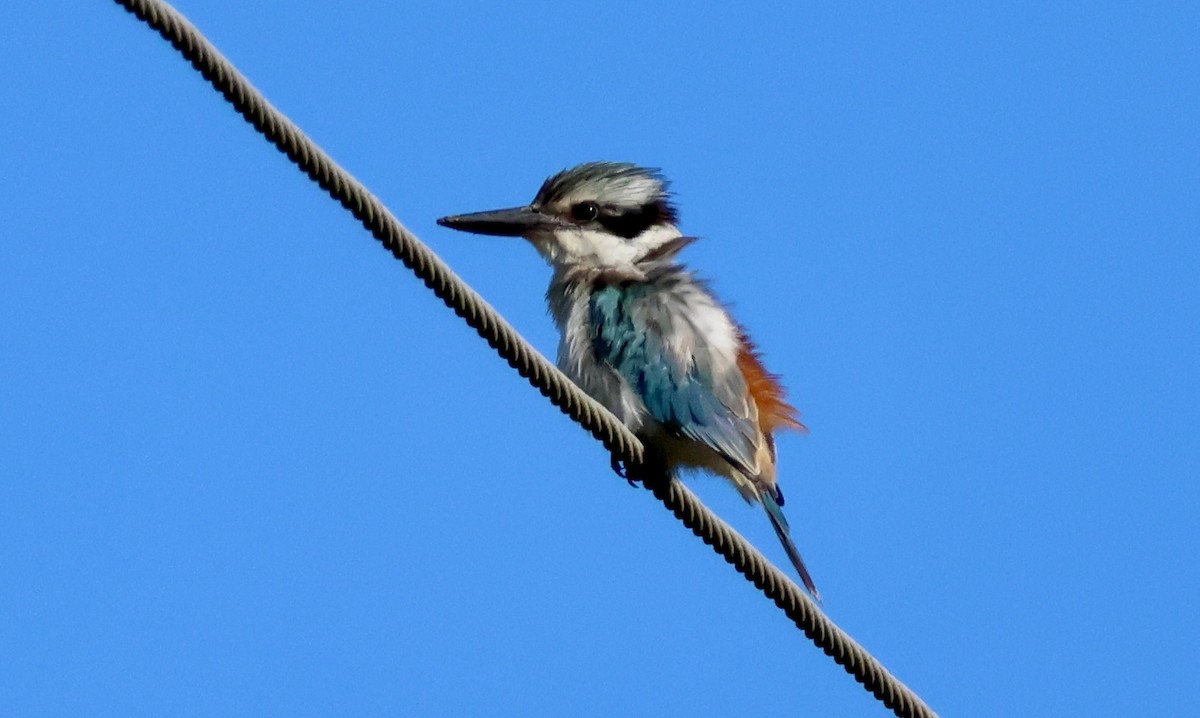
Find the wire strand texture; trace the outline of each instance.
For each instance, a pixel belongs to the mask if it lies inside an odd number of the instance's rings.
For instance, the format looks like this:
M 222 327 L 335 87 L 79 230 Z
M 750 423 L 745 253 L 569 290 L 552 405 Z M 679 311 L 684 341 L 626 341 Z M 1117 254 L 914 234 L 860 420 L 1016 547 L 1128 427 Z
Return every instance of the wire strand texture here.
M 162 0 L 114 0 L 165 38 L 253 126 L 334 199 L 341 203 L 363 226 L 489 344 L 504 360 L 560 409 L 596 437 L 616 457 L 637 470 L 648 488 L 677 518 L 764 593 L 814 642 L 896 715 L 905 718 L 930 718 L 937 716 L 920 698 L 883 667 L 876 659 L 820 611 L 801 589 L 728 525 L 704 506 L 693 493 L 663 470 L 645 462 L 641 442 L 613 415 L 580 389 L 526 341 L 492 307 L 398 221 L 378 199 L 311 141 L 297 126 L 271 105 L 231 63 L 181 14 Z

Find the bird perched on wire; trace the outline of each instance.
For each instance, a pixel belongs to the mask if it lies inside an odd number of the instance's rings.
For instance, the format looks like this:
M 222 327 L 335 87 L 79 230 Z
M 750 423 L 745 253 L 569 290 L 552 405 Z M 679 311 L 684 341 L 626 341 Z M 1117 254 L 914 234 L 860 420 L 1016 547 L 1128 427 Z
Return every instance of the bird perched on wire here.
M 523 236 L 554 268 L 546 299 L 561 334 L 557 364 L 571 379 L 614 414 L 671 468 L 703 468 L 729 479 L 748 502 L 759 501 L 808 591 L 819 600 L 818 592 L 793 541 L 781 509 L 785 499 L 777 484 L 774 432 L 781 429 L 803 429 L 776 376 L 766 371 L 752 341 L 707 287 L 680 262 L 677 254 L 695 239 L 681 234 L 666 180 L 658 171 L 626 163 L 592 162 L 560 172 L 545 181 L 530 205 L 440 218 L 441 226 L 486 235 Z

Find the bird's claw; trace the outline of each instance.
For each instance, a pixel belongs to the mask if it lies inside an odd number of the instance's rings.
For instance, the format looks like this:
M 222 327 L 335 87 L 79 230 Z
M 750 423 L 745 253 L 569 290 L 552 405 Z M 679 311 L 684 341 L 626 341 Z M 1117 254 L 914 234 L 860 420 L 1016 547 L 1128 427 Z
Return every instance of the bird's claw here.
M 631 487 L 637 487 L 638 483 L 635 479 L 631 478 L 629 474 L 628 468 L 622 460 L 615 456 L 612 456 L 610 460 L 612 469 L 617 475 L 626 480 Z

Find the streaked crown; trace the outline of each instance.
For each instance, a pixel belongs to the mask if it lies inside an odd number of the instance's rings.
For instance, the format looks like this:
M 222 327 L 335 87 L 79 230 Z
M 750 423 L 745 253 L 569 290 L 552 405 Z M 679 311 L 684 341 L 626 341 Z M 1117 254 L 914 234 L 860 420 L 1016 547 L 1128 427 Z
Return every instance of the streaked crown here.
M 545 180 L 532 204 L 544 212 L 556 214 L 579 224 L 595 222 L 613 234 L 629 239 L 658 224 L 676 224 L 678 213 L 670 198 L 668 180 L 656 169 L 641 167 L 630 163 L 608 162 L 588 162 L 558 173 Z

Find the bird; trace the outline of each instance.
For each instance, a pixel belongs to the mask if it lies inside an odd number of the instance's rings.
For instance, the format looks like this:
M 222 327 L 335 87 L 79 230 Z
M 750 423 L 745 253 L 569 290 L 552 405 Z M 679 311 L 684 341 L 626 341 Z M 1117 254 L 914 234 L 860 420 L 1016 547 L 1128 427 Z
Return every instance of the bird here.
M 440 226 L 476 234 L 525 238 L 549 264 L 553 274 L 545 297 L 560 334 L 556 365 L 588 394 L 607 408 L 671 469 L 703 469 L 728 479 L 748 503 L 760 503 L 807 591 L 819 602 L 821 597 L 796 546 L 783 513 L 784 496 L 777 482 L 776 431 L 805 430 L 777 375 L 766 370 L 757 347 L 705 282 L 680 260 L 679 253 L 697 238 L 682 234 L 669 183 L 660 170 L 622 162 L 588 162 L 556 173 L 544 181 L 532 202 L 518 207 L 447 216 L 436 220 Z

